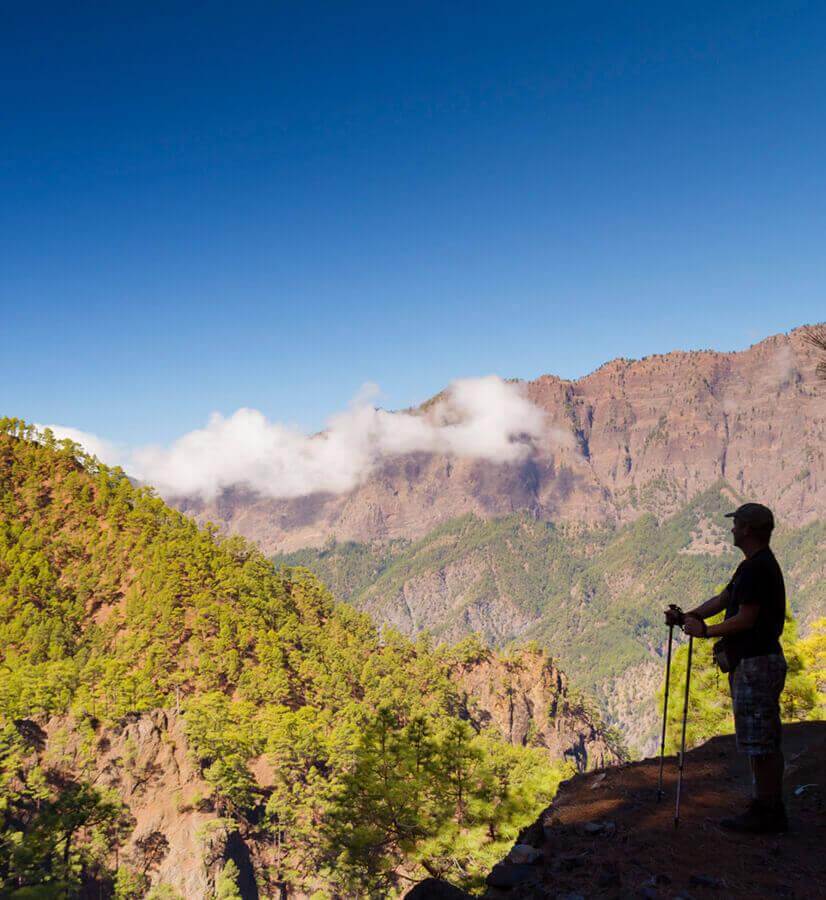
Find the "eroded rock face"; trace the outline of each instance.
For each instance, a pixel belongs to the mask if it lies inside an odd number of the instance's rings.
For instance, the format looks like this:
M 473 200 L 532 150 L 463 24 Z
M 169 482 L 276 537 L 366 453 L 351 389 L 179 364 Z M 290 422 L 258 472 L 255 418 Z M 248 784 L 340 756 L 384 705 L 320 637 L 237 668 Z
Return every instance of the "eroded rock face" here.
M 153 884 L 166 883 L 187 899 L 212 897 L 217 876 L 229 857 L 242 862 L 246 851 L 234 825 L 219 817 L 208 799 L 212 792 L 189 755 L 180 717 L 171 711 L 155 710 L 127 717 L 114 727 L 98 730 L 90 744 L 88 734 L 75 728 L 71 719 L 56 716 L 45 725 L 42 744 L 42 762 L 72 774 L 80 773 L 97 787 L 114 789 L 128 807 L 136 824 L 128 842 L 121 852 L 122 860 L 142 870 L 149 853 L 155 861 L 149 868 Z
M 503 465 L 417 453 L 389 460 L 360 487 L 345 495 L 315 495 L 289 500 L 270 500 L 236 487 L 208 504 L 194 497 L 171 501 L 201 521 L 209 520 L 255 541 L 270 554 L 323 544 L 328 539 L 366 541 L 422 537 L 442 522 L 469 513 L 488 519 L 526 509 L 540 519 L 591 524 L 629 521 L 646 509 L 666 517 L 698 492 L 723 479 L 743 495 L 771 505 L 780 519 L 803 525 L 826 511 L 826 391 L 815 375 L 817 356 L 799 328 L 789 334 L 773 336 L 740 353 L 676 352 L 633 361 L 615 360 L 576 382 L 545 375 L 526 385 L 530 398 L 546 411 L 550 427 L 546 441 L 524 463 Z
M 620 761 L 615 751 L 608 743 L 592 717 L 570 697 L 566 676 L 541 653 L 532 653 L 524 650 L 512 661 L 490 656 L 459 666 L 455 671 L 456 682 L 463 690 L 464 715 L 477 727 L 493 726 L 514 745 L 546 747 L 551 760 L 566 760 L 574 764 L 578 771 L 610 765 Z
M 213 801 L 212 790 L 189 751 L 181 717 L 172 710 L 158 709 L 146 713 L 129 715 L 113 726 L 92 728 L 65 716 L 54 717 L 43 725 L 30 720 L 17 725 L 43 766 L 116 792 L 134 818 L 134 829 L 120 852 L 120 861 L 150 875 L 153 885 L 166 884 L 188 900 L 213 898 L 217 877 L 231 858 L 239 869 L 238 885 L 245 900 L 255 900 L 259 896 L 285 896 L 283 886 L 268 879 L 278 851 L 264 830 L 222 816 Z M 489 653 L 477 661 L 457 666 L 453 674 L 460 688 L 461 713 L 477 727 L 492 726 L 515 745 L 533 745 L 547 748 L 550 760 L 569 759 L 580 770 L 611 764 L 618 759 L 587 712 L 571 704 L 565 676 L 540 652 L 525 651 L 510 661 Z M 264 800 L 271 789 L 275 774 L 264 756 L 251 761 L 250 768 Z M 310 894 L 290 892 L 298 900 Z

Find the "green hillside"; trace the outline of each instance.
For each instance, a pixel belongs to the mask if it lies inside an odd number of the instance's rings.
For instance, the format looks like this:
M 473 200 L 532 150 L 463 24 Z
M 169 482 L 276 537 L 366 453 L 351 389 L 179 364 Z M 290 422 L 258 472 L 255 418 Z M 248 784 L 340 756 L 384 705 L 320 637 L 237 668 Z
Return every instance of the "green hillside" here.
M 577 682 L 595 693 L 609 679 L 651 656 L 664 640 L 661 611 L 671 602 L 687 608 L 709 597 L 716 587 L 727 581 L 741 557 L 731 546 L 723 513 L 732 509 L 731 490 L 722 483 L 692 499 L 679 513 L 660 523 L 650 513 L 621 528 L 579 529 L 539 522 L 524 513 L 485 522 L 470 515 L 444 524 L 419 541 L 376 548 L 348 542 L 276 557 L 276 563 L 307 566 L 332 588 L 336 595 L 382 619 L 394 620 L 394 605 L 416 603 L 417 585 L 454 566 L 473 574 L 463 579 L 447 615 L 440 614 L 424 625 L 437 637 L 462 633 L 465 610 L 476 605 L 514 604 L 527 624 L 518 634 L 519 640 L 535 639 L 548 648 Z M 819 521 L 798 529 L 779 529 L 773 544 L 786 573 L 790 605 L 803 628 L 826 609 L 826 581 L 821 577 L 823 552 L 826 547 L 826 522 Z M 710 524 L 718 524 L 716 553 L 705 551 L 696 540 Z M 507 643 L 514 635 L 488 633 L 485 639 Z
M 241 539 L 221 539 L 168 507 L 147 489 L 134 487 L 122 472 L 105 468 L 69 441 L 57 442 L 16 420 L 0 420 L 0 812 L 0 894 L 11 896 L 28 885 L 50 884 L 53 897 L 94 889 L 94 896 L 140 897 L 147 893 L 150 870 L 130 868 L 116 852 L 131 833 L 128 803 L 85 780 L 110 728 L 154 707 L 181 708 L 191 753 L 211 791 L 198 805 L 268 847 L 273 861 L 259 895 L 277 896 L 282 887 L 319 890 L 318 896 L 391 896 L 396 888 L 432 872 L 472 886 L 548 801 L 563 773 L 539 750 L 508 745 L 495 732 L 477 732 L 459 717 L 451 651 L 377 630 L 367 616 L 334 599 L 306 569 L 279 570 Z M 51 716 L 60 716 L 82 747 L 70 759 L 57 748 L 38 748 L 35 735 Z M 263 791 L 251 772 L 251 761 L 265 759 L 274 773 L 274 784 Z

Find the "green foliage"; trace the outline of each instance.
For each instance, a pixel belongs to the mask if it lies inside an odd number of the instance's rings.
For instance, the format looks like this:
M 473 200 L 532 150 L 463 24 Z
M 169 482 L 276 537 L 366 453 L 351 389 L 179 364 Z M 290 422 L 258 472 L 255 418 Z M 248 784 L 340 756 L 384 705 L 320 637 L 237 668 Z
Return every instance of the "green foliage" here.
M 819 718 L 826 718 L 826 617 L 821 617 L 813 622 L 809 635 L 799 642 L 799 648 L 806 667 L 814 681 L 818 694 Z
M 15 724 L 0 716 L 0 892 L 5 896 L 51 896 L 65 896 L 76 891 L 85 880 L 106 881 L 112 877 L 110 862 L 113 850 L 123 843 L 134 825 L 128 811 L 114 794 L 97 789 L 85 782 L 73 780 L 58 770 L 44 771 Z
M 237 882 L 239 874 L 239 870 L 237 865 L 234 861 L 230 859 L 226 863 L 221 872 L 216 879 L 215 888 L 215 900 L 241 900 L 241 894 Z
M 112 885 L 117 897 L 142 896 L 158 855 L 148 844 L 114 872 L 114 851 L 130 827 L 127 813 L 113 798 L 81 782 L 52 782 L 11 723 L 13 719 L 71 715 L 73 761 L 91 773 L 96 729 L 159 706 L 181 711 L 192 756 L 214 793 L 207 801 L 223 817 L 215 827 L 257 827 L 271 835 L 275 860 L 273 876 L 297 892 L 318 888 L 319 872 L 359 896 L 379 883 L 394 890 L 399 865 L 415 877 L 431 866 L 458 882 L 472 882 L 547 802 L 560 776 L 538 751 L 512 747 L 493 734 L 476 735 L 456 717 L 460 704 L 449 668 L 457 662 L 447 651 L 432 649 L 427 638 L 412 641 L 389 629 L 380 634 L 365 614 L 338 603 L 310 572 L 297 566 L 279 571 L 244 540 L 220 538 L 214 528 L 202 529 L 116 470 L 108 469 L 73 445 L 9 419 L 0 421 L 0 709 L 0 796 L 2 876 L 14 888 L 30 885 L 47 870 L 54 885 L 87 877 Z M 227 866 L 216 889 L 219 896 L 236 896 L 238 873 Z M 251 771 L 252 762 L 269 765 L 272 785 L 261 789 Z M 457 651 L 465 663 L 488 652 L 472 640 Z M 46 755 L 69 771 L 54 732 Z M 368 578 L 368 553 L 345 578 Z
M 466 723 L 453 718 L 435 729 L 425 718 L 405 716 L 390 707 L 381 707 L 364 728 L 352 760 L 331 800 L 327 839 L 336 854 L 332 880 L 345 890 L 366 890 L 385 897 L 398 883 L 396 871 L 401 862 L 419 863 L 426 872 L 458 882 L 467 888 L 480 888 L 485 871 L 506 852 L 521 828 L 533 820 L 532 809 L 548 804 L 562 778 L 573 771 L 569 765 L 549 767 L 542 752 L 513 747 L 488 734 L 477 735 Z
M 140 872 L 129 866 L 120 866 L 117 871 L 115 879 L 114 890 L 115 900 L 138 900 L 146 896 L 149 886 L 149 878 L 145 873 Z
M 621 528 L 580 529 L 539 522 L 524 513 L 485 522 L 470 515 L 442 524 L 419 541 L 382 547 L 351 543 L 330 543 L 321 551 L 306 550 L 275 558 L 281 565 L 302 564 L 336 587 L 336 595 L 383 619 L 404 620 L 404 590 L 454 565 L 478 574 L 462 581 L 448 613 L 429 623 L 435 638 L 463 631 L 465 611 L 476 603 L 516 605 L 533 624 L 527 631 L 520 629 L 520 640 L 532 639 L 552 650 L 560 665 L 582 689 L 598 695 L 612 679 L 634 665 L 651 658 L 652 649 L 663 647 L 661 612 L 670 602 L 686 608 L 709 597 L 713 585 L 727 582 L 741 557 L 731 546 L 723 514 L 732 507 L 727 486 L 722 481 L 692 499 L 671 517 L 659 522 L 649 511 Z M 772 543 L 786 574 L 794 612 L 806 627 L 826 604 L 826 583 L 817 576 L 826 538 L 826 522 L 815 522 L 798 529 L 779 529 Z M 717 523 L 726 549 L 716 554 L 692 546 L 694 537 L 703 531 L 703 523 Z M 660 495 L 673 493 L 674 487 L 664 475 L 645 489 Z M 510 636 L 492 632 L 478 636 L 490 644 L 506 642 Z M 648 509 L 651 498 L 635 495 L 633 506 Z

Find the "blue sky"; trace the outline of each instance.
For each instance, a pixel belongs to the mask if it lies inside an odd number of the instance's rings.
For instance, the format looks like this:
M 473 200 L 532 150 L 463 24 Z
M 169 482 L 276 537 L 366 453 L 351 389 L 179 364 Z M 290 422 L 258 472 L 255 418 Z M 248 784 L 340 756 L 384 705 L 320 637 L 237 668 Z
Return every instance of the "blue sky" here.
M 826 7 L 817 3 L 382 3 L 115 3 L 7 4 L 0 29 L 0 311 L 4 341 L 0 364 L 0 411 L 38 422 L 59 422 L 127 443 L 165 442 L 205 422 L 209 413 L 253 406 L 271 419 L 317 428 L 368 380 L 380 384 L 383 405 L 395 409 L 419 402 L 459 377 L 493 374 L 530 378 L 548 372 L 576 378 L 610 358 L 696 348 L 739 349 L 772 333 L 826 318 L 826 121 Z

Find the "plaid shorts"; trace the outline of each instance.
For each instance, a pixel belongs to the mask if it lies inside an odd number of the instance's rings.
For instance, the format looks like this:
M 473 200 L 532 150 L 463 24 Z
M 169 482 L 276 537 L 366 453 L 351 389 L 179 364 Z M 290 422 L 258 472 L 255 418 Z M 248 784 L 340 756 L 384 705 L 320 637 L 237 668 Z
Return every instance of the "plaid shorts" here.
M 779 701 L 785 682 L 787 667 L 785 657 L 783 653 L 743 658 L 729 677 L 734 712 L 737 750 L 753 757 L 781 750 L 781 725 Z

